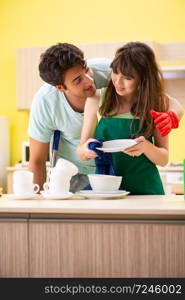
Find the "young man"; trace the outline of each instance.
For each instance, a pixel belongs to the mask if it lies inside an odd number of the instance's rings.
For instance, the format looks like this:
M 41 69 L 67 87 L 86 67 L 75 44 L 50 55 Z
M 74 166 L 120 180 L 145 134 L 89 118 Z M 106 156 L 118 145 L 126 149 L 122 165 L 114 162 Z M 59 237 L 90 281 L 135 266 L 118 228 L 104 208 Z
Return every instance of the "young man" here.
M 93 96 L 97 88 L 101 88 L 106 86 L 110 75 L 110 59 L 100 58 L 88 60 L 86 65 L 83 53 L 80 49 L 73 45 L 65 43 L 60 43 L 47 49 L 41 56 L 41 60 L 39 66 L 40 76 L 46 82 L 39 90 L 36 94 L 33 100 L 31 109 L 29 125 L 30 147 L 30 155 L 29 168 L 34 174 L 34 182 L 39 184 L 41 189 L 46 179 L 46 161 L 49 150 L 49 146 L 55 130 L 59 130 L 61 134 L 57 157 L 61 157 L 74 163 L 79 168 L 79 174 L 74 176 L 71 181 L 71 191 L 76 191 L 81 189 L 88 184 L 88 180 L 86 174 L 94 173 L 95 169 L 94 160 L 85 161 L 81 161 L 76 153 L 76 148 L 79 143 L 83 119 L 84 106 L 87 98 Z M 166 133 L 170 131 L 174 127 L 172 120 L 177 114 L 179 119 L 182 118 L 183 110 L 179 103 L 174 99 L 170 99 L 170 110 L 173 110 L 176 114 L 171 112 L 160 115 L 153 115 L 157 122 L 158 129 L 164 133 L 164 128 L 167 128 Z

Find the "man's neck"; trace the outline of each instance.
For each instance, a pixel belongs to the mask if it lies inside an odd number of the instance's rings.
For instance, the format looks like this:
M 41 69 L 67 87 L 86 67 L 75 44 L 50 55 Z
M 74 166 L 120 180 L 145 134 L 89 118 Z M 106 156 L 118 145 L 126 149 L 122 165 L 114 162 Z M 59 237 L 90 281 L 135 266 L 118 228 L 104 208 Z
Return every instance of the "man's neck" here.
M 84 113 L 84 109 L 85 103 L 87 98 L 82 98 L 71 95 L 69 95 L 66 93 L 63 94 L 65 95 L 66 99 L 74 111 L 82 113 L 83 111 Z

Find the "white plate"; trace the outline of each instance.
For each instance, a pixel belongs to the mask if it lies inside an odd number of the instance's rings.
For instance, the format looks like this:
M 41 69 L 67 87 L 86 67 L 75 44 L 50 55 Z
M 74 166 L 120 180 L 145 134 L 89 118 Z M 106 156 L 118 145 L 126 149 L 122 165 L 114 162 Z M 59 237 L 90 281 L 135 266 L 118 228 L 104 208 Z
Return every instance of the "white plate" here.
M 39 195 L 37 194 L 6 194 L 2 196 L 6 197 L 4 198 L 19 200 L 27 200 L 38 199 L 39 197 Z
M 112 195 L 117 194 L 122 194 L 124 192 L 128 192 L 125 190 L 120 190 L 106 191 L 92 190 L 80 190 L 82 191 L 78 191 L 80 192 L 78 193 L 85 194 L 88 192 L 90 194 L 107 194 L 105 195 L 110 194 Z
M 104 192 L 98 193 L 97 191 L 89 190 L 82 190 L 78 192 L 77 191 L 75 195 L 82 195 L 87 198 L 91 198 L 95 199 L 93 198 L 108 199 L 114 199 L 121 198 L 119 199 L 123 198 L 129 194 L 131 192 L 128 192 L 124 190 L 112 191 L 108 192 Z
M 42 196 L 46 199 L 55 200 L 59 200 L 72 198 L 72 197 L 74 194 L 70 192 L 66 194 L 51 194 L 47 192 L 43 191 L 40 192 Z
M 101 148 L 97 147 L 96 149 L 106 152 L 119 152 L 129 147 L 136 145 L 138 143 L 133 139 L 119 139 L 115 140 L 112 140 L 104 142 Z

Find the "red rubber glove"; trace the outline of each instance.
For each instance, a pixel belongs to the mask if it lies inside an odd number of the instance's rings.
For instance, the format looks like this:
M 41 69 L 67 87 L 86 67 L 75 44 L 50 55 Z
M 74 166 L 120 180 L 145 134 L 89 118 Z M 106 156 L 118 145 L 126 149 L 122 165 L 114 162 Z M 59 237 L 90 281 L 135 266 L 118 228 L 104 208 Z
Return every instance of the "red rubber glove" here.
M 179 124 L 179 121 L 177 115 L 172 111 L 161 112 L 157 112 L 153 110 L 150 110 L 150 113 L 153 118 L 154 118 L 154 122 L 158 131 L 160 132 L 161 137 L 168 135 L 172 128 L 178 128 Z

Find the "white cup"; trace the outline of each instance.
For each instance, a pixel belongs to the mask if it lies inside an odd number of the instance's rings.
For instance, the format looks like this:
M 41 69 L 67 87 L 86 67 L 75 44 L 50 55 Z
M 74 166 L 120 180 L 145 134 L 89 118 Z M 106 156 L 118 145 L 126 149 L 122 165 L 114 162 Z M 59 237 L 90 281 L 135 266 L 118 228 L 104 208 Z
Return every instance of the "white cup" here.
M 40 189 L 38 184 L 34 184 L 33 181 L 33 172 L 26 170 L 18 170 L 20 171 L 15 171 L 13 174 L 13 193 L 18 194 L 30 194 L 37 193 L 39 190 Z
M 48 177 L 48 182 L 60 182 L 67 179 L 67 177 L 70 182 L 72 176 L 67 172 L 66 172 L 63 170 L 58 169 L 55 167 L 56 168 L 52 168 L 48 170 L 47 179 Z
M 65 194 L 69 193 L 71 177 L 77 174 L 78 173 L 78 169 L 74 164 L 67 160 L 60 158 L 57 162 L 55 167 L 50 169 L 49 170 L 47 176 L 47 181 L 43 186 L 44 191 L 49 193 L 52 194 Z
M 40 189 L 38 184 L 30 183 L 25 183 L 27 184 L 23 183 L 16 183 L 14 184 L 13 185 L 13 193 L 16 194 L 22 195 L 25 194 L 30 194 L 37 193 L 39 190 Z
M 17 170 L 19 171 L 14 171 L 13 176 L 13 182 L 14 184 L 25 183 L 32 183 L 33 181 L 33 172 L 26 170 Z
M 78 172 L 78 167 L 77 169 L 76 165 L 69 161 L 62 158 L 60 158 L 59 160 L 58 158 L 55 168 L 56 169 L 61 171 L 67 175 L 67 174 L 71 176 L 73 176 L 77 174 Z
M 65 194 L 69 193 L 70 183 L 71 177 L 67 176 L 62 176 L 55 178 L 54 176 L 52 179 L 51 177 L 49 182 L 45 182 L 43 186 L 45 192 L 52 194 L 58 195 L 59 194 Z

